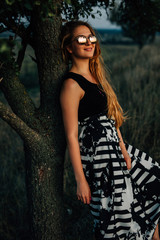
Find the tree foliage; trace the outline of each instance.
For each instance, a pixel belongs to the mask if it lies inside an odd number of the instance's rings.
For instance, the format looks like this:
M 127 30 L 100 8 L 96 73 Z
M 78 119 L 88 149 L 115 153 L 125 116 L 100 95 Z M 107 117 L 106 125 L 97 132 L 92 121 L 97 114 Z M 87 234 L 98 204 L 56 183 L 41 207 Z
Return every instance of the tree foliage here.
M 110 8 L 114 6 L 114 4 L 115 0 L 108 1 L 110 0 L 102 1 L 93 0 L 91 1 L 84 0 L 80 1 L 76 0 L 71 0 L 69 1 L 64 1 L 63 4 L 62 12 L 67 19 L 77 19 L 80 17 L 87 17 L 91 15 L 94 19 L 95 18 L 95 14 L 93 14 L 93 8 L 95 7 L 104 8 L 107 10 L 110 6 Z M 101 11 L 99 10 L 97 10 L 97 14 L 101 16 Z
M 123 32 L 125 36 L 132 38 L 138 44 L 140 48 L 145 44 L 154 40 L 156 32 L 160 32 L 160 1 L 158 0 L 134 0 L 136 1 L 128 0 L 124 0 L 122 1 L 121 1 L 117 8 L 114 8 L 111 14 L 110 19 L 112 22 L 115 22 L 122 27 Z

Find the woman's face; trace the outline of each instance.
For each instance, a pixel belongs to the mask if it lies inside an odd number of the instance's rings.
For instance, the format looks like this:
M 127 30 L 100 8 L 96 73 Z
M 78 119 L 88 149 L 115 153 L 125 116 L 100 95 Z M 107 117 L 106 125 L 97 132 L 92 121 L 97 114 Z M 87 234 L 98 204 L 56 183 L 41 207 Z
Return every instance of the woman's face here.
M 89 28 L 85 26 L 81 25 L 83 26 L 79 26 L 74 30 L 73 35 L 72 41 L 71 45 L 67 48 L 70 53 L 72 56 L 73 60 L 75 59 L 73 58 L 88 59 L 89 59 L 93 57 L 95 49 L 95 44 L 92 44 L 88 38 L 92 34 Z M 83 45 L 81 45 L 77 42 L 76 38 L 79 36 L 85 36 L 87 38 L 87 42 Z

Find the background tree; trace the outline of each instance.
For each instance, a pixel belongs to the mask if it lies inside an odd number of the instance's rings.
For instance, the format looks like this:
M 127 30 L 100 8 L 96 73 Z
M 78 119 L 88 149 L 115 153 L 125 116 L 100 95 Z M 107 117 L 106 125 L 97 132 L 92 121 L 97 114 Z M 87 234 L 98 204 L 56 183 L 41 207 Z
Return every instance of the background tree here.
M 124 0 L 120 2 L 120 4 L 111 11 L 110 20 L 121 26 L 123 31 L 124 35 L 133 39 L 139 46 L 139 48 L 142 48 L 144 44 L 151 42 L 154 40 L 156 32 L 160 32 L 160 1 L 158 0 L 134 0 L 136 1 L 128 0 Z

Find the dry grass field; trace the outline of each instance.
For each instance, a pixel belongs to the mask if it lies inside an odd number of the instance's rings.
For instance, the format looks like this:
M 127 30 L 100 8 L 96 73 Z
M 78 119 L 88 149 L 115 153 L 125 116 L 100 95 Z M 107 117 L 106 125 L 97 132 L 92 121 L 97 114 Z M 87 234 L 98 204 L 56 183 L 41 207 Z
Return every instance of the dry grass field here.
M 117 94 L 122 107 L 128 116 L 128 120 L 123 124 L 122 129 L 125 140 L 139 148 L 149 153 L 155 159 L 160 161 L 160 115 L 160 103 L 159 99 L 160 89 L 160 45 L 157 40 L 157 43 L 150 45 L 145 46 L 140 52 L 136 47 L 126 46 L 109 46 L 105 48 L 109 55 L 111 59 L 109 67 L 111 70 L 111 80 Z M 108 59 L 104 62 L 106 63 L 109 61 Z

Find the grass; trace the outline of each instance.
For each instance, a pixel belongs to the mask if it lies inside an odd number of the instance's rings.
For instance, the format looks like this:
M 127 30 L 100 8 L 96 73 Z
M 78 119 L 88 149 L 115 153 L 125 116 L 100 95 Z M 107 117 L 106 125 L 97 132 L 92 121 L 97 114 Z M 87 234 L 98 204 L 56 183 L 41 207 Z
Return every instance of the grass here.
M 126 50 L 121 51 L 121 57 L 115 59 L 112 63 L 111 67 L 112 71 L 111 75 L 113 84 L 114 85 L 120 102 L 125 111 L 128 113 L 129 119 L 123 126 L 122 129 L 125 138 L 129 143 L 133 144 L 137 147 L 147 152 L 157 160 L 160 160 L 160 140 L 159 136 L 160 128 L 160 121 L 159 123 L 160 115 L 160 104 L 159 100 L 160 88 L 159 82 L 160 76 L 160 56 L 159 43 L 156 44 L 148 45 L 144 47 L 141 51 L 135 48 L 128 47 L 128 54 L 126 54 Z
M 17 134 L 5 123 L 0 119 L 0 131 L 1 135 L 0 140 L 0 158 L 1 162 L 0 167 L 0 180 L 1 184 L 0 199 L 0 240 L 11 240 L 20 239 L 27 240 L 28 238 L 27 229 L 28 231 L 27 216 L 27 203 L 25 187 L 25 173 L 24 162 L 23 145 L 21 140 Z

